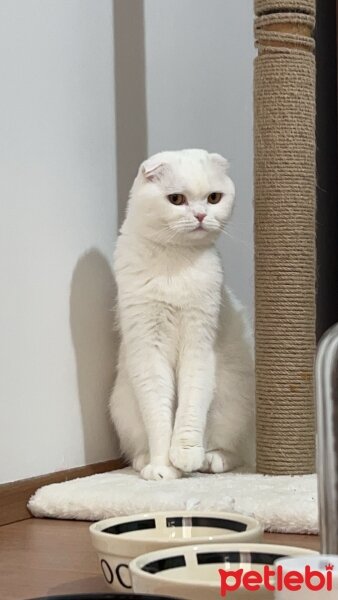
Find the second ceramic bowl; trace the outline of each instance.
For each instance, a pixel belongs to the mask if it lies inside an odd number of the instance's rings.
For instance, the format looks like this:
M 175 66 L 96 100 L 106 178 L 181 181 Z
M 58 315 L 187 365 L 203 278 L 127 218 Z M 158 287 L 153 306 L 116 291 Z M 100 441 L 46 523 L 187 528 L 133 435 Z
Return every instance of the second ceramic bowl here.
M 213 542 L 260 542 L 263 532 L 262 526 L 254 519 L 233 513 L 214 513 L 176 511 L 172 512 L 152 513 L 107 519 L 96 523 L 90 526 L 90 533 L 93 545 L 97 552 L 104 577 L 111 590 L 115 592 L 126 592 L 132 589 L 128 565 L 133 558 L 152 551 L 180 545 L 195 544 L 201 544 Z
M 274 577 L 271 573 L 268 586 L 263 583 L 265 567 L 271 569 L 277 560 L 283 557 L 289 557 L 318 554 L 316 552 L 296 547 L 263 544 L 233 543 L 231 544 L 211 544 L 192 546 L 178 547 L 147 554 L 134 559 L 130 564 L 130 568 L 134 592 L 152 594 L 167 595 L 186 600 L 219 600 L 222 594 L 228 600 L 249 600 L 255 598 L 259 600 L 271 600 L 274 596 Z M 253 580 L 257 583 L 257 579 L 262 580 L 257 590 L 248 589 L 253 584 Z M 222 573 L 226 575 L 224 588 L 222 593 Z

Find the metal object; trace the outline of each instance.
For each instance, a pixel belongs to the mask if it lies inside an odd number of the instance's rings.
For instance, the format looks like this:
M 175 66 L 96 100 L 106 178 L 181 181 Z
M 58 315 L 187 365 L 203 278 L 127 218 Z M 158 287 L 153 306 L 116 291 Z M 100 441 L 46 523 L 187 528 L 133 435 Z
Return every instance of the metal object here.
M 338 554 L 338 324 L 326 332 L 319 344 L 316 362 L 316 390 L 317 412 L 317 465 L 319 492 L 321 551 L 326 554 Z

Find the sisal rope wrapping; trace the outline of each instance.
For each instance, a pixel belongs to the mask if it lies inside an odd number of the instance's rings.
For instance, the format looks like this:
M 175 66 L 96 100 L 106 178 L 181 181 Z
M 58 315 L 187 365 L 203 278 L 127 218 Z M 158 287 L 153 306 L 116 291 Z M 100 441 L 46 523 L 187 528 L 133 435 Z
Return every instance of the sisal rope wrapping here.
M 256 43 L 259 53 L 255 61 L 254 92 L 255 150 L 255 238 L 256 344 L 257 450 L 257 468 L 259 472 L 269 474 L 302 474 L 315 472 L 315 430 L 313 368 L 315 349 L 315 65 L 312 38 L 298 34 L 287 26 L 296 23 L 313 27 L 313 18 L 296 14 L 281 15 L 280 21 L 274 11 L 270 18 L 266 15 L 256 19 Z M 276 9 L 281 5 L 289 9 L 291 5 L 313 7 L 313 2 L 256 2 L 256 6 L 261 12 L 263 5 Z M 286 30 L 274 30 L 274 24 L 284 21 Z
M 255 0 L 255 12 L 257 16 L 264 14 L 280 13 L 285 12 L 291 12 L 308 14 L 315 15 L 315 0 Z
M 255 30 L 256 46 L 260 52 L 265 50 L 266 46 L 270 52 L 274 48 L 281 48 L 284 53 L 287 49 L 295 49 L 309 51 L 314 50 L 314 39 L 310 36 L 314 26 L 314 17 L 310 15 L 304 15 L 289 13 L 283 13 L 266 16 L 257 17 L 255 21 Z

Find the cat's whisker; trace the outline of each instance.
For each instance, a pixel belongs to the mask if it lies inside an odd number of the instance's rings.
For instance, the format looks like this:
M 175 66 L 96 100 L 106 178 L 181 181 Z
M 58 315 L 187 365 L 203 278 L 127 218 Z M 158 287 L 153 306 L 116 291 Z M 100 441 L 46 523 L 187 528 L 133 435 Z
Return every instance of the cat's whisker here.
M 229 220 L 227 224 L 232 226 L 235 225 L 251 225 L 252 221 L 253 220 L 239 220 L 235 217 L 234 217 L 230 220 Z
M 171 225 L 165 225 L 164 227 L 158 230 L 157 229 L 156 236 L 155 234 L 152 238 L 153 241 L 160 241 L 160 240 L 165 232 L 171 231 L 173 229 L 169 226 Z
M 179 231 L 173 230 L 172 229 L 173 234 L 170 238 L 169 241 L 171 241 L 178 235 Z
M 237 237 L 230 234 L 226 229 L 222 228 L 220 230 L 221 234 L 222 233 L 227 237 L 233 241 L 237 242 L 241 244 L 250 249 L 250 245 L 246 242 L 243 240 Z
M 152 238 L 155 243 L 158 242 L 158 243 L 163 242 L 169 243 L 176 237 L 177 233 L 177 232 L 171 225 L 167 225 L 160 230 L 158 231 L 157 235 Z M 171 235 L 167 234 L 171 233 Z

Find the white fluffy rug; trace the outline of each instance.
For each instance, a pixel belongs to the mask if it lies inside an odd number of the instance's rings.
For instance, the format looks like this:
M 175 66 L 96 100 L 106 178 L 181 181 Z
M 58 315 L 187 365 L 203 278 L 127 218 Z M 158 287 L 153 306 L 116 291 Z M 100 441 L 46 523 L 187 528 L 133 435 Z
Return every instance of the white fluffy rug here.
M 217 475 L 203 474 L 196 474 L 172 481 L 144 481 L 130 468 L 119 470 L 46 486 L 39 489 L 29 501 L 28 508 L 34 516 L 86 520 L 97 520 L 113 516 L 126 515 L 154 511 L 193 509 L 237 512 L 255 517 L 262 523 L 267 531 L 295 533 L 318 533 L 317 482 L 315 475 L 301 476 L 267 476 L 237 472 Z

